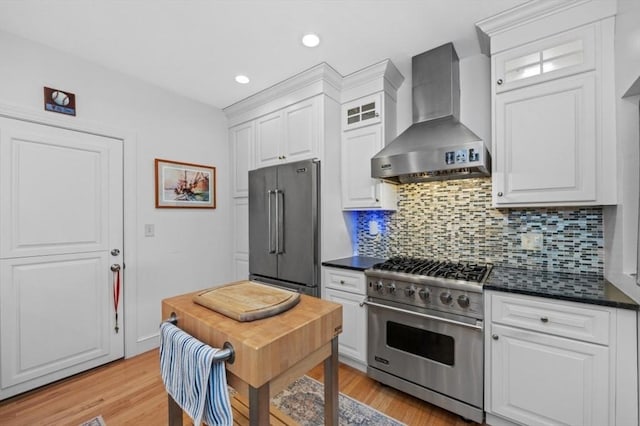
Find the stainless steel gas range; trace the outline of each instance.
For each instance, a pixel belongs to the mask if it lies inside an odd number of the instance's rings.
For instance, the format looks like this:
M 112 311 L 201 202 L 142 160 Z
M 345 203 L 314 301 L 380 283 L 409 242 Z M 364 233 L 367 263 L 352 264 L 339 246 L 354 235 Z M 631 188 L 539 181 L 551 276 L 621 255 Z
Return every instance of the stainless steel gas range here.
M 404 257 L 394 257 L 365 271 L 367 282 L 368 328 L 368 375 L 376 380 L 477 422 L 483 422 L 483 310 L 482 287 L 491 270 L 491 265 L 446 262 Z

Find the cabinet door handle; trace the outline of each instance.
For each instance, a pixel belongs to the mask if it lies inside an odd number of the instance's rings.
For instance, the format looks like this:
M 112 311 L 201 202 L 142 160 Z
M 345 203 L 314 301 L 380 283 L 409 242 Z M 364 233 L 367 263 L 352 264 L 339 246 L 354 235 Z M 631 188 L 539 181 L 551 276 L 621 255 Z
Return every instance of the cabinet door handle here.
M 502 197 L 503 196 L 503 192 L 498 192 L 497 195 L 498 197 Z
M 344 280 L 340 280 L 339 283 L 343 285 L 345 284 L 345 281 Z
M 500 337 L 496 334 L 492 334 L 492 339 L 494 340 L 498 340 L 499 338 Z
M 503 79 L 498 79 L 497 82 L 498 85 L 502 85 L 503 83 Z
M 546 323 L 549 321 L 548 317 L 541 317 L 540 320 L 541 322 Z

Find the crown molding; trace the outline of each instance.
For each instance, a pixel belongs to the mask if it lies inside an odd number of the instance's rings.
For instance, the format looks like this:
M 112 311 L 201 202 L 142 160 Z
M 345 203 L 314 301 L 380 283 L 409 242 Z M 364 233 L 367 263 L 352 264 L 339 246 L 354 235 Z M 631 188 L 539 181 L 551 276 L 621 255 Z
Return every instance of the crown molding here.
M 615 15 L 617 8 L 616 0 L 533 0 L 519 6 L 512 8 L 480 21 L 476 23 L 476 29 L 482 53 L 489 56 L 497 52 L 513 46 L 508 45 L 513 42 L 508 40 L 507 33 L 517 28 L 532 27 L 544 18 L 554 17 L 554 21 L 545 20 L 545 28 L 537 31 L 542 36 L 542 32 L 546 31 L 548 35 L 573 28 L 600 19 Z
M 371 93 L 379 91 L 384 91 L 391 95 L 395 101 L 397 91 L 405 79 L 390 59 L 386 59 L 382 61 L 352 73 L 344 77 L 342 85 L 342 103 L 350 101 Z
M 260 116 L 262 110 L 266 110 L 265 106 L 270 105 L 269 110 L 273 111 L 315 95 L 323 93 L 339 102 L 342 83 L 342 76 L 328 64 L 323 62 L 313 67 L 229 106 L 223 109 L 229 121 L 237 124 L 247 117 L 254 118 Z

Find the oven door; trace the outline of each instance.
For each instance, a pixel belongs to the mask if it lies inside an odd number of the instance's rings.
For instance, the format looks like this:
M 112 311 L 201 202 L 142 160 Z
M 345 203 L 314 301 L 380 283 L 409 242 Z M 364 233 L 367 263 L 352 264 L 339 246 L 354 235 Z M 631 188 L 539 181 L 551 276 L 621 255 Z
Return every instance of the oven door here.
M 483 343 L 482 322 L 463 317 L 435 312 L 427 309 L 416 308 L 406 309 L 401 305 L 386 301 L 379 303 L 374 299 L 368 301 L 368 367 L 383 371 L 436 392 L 443 394 L 479 408 L 483 408 Z

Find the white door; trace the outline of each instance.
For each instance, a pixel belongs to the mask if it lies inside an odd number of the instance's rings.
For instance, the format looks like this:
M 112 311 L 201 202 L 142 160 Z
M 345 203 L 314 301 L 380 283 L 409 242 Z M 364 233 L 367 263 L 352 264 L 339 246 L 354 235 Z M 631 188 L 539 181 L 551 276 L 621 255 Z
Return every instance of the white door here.
M 118 284 L 110 266 L 122 264 L 123 234 L 122 141 L 99 136 L 6 118 L 0 118 L 0 400 L 5 398 L 122 357 L 124 347 L 122 315 L 124 300 L 118 300 L 119 332 L 115 330 L 115 295 Z M 120 296 L 124 284 L 120 278 Z

